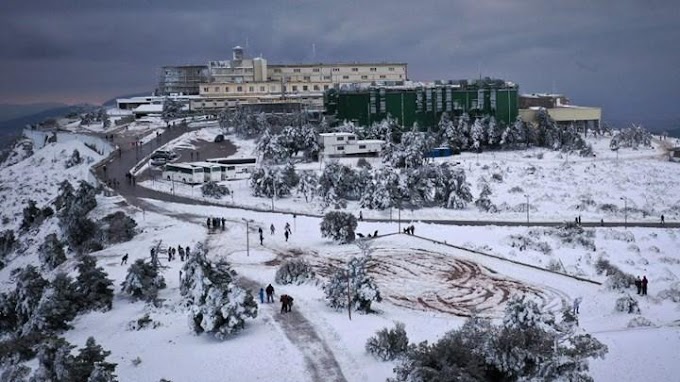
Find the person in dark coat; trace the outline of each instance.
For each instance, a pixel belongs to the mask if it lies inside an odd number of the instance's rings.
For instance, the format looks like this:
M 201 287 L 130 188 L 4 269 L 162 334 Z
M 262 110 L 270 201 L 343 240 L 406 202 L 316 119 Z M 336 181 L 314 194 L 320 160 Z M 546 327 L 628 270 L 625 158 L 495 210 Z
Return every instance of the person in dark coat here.
M 642 286 L 642 281 L 638 275 L 635 281 L 635 285 L 637 289 L 637 294 L 639 295 L 641 294 Z
M 263 244 L 263 233 L 261 232 L 260 231 L 259 236 L 261 247 Z
M 642 287 L 642 295 L 647 295 L 647 291 L 648 281 L 646 277 L 647 276 L 643 276 L 641 283 Z
M 273 223 L 270 226 L 270 231 L 271 235 L 274 235 L 275 233 L 275 227 Z
M 190 248 L 188 245 L 185 250 L 185 254 L 187 257 L 188 260 L 188 256 L 190 255 Z
M 267 301 L 268 303 L 271 302 L 273 303 L 274 301 L 273 297 L 274 293 L 274 287 L 270 284 L 266 287 L 266 291 Z
M 264 303 L 264 288 L 260 288 L 259 293 L 260 302 L 263 303 Z
M 122 258 L 121 265 L 127 264 L 128 256 L 127 252 Z
M 289 238 L 289 234 L 290 235 L 288 230 L 287 229 L 284 233 L 286 243 L 287 242 Z

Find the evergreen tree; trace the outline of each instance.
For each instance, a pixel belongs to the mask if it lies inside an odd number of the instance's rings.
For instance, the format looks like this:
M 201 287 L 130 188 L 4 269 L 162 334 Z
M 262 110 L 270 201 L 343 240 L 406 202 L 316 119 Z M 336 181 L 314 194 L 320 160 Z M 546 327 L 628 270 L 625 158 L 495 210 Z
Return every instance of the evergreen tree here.
M 402 195 L 399 174 L 390 166 L 386 166 L 372 171 L 372 181 L 368 182 L 362 189 L 364 191 L 360 202 L 362 207 L 366 208 L 382 210 L 399 205 Z
M 112 353 L 110 351 L 106 351 L 99 345 L 98 345 L 93 337 L 88 337 L 84 348 L 81 348 L 78 355 L 74 358 L 71 373 L 74 381 L 88 381 L 95 376 L 95 381 L 112 381 L 113 374 L 117 365 L 112 363 L 106 362 L 106 358 Z
M 324 292 L 329 306 L 336 309 L 342 309 L 347 307 L 349 293 L 349 301 L 353 309 L 367 313 L 371 312 L 371 305 L 374 301 L 379 302 L 382 300 L 378 287 L 374 280 L 367 272 L 367 263 L 371 260 L 370 256 L 350 258 L 347 269 L 338 269 L 323 287 Z
M 39 248 L 39 257 L 44 268 L 52 270 L 67 260 L 63 247 L 63 243 L 60 241 L 55 233 L 51 233 L 45 237 L 44 241 Z
M 95 257 L 88 255 L 82 255 L 79 259 L 77 266 L 79 274 L 76 280 L 77 290 L 79 297 L 79 301 L 83 310 L 101 310 L 105 311 L 112 309 L 112 302 L 114 294 L 113 281 L 109 279 L 107 274 L 102 267 L 97 267 Z
M 297 193 L 298 195 L 302 194 L 305 198 L 306 203 L 313 200 L 318 183 L 318 177 L 314 171 L 305 170 L 301 173 L 298 184 L 297 189 Z
M 48 281 L 43 278 L 37 269 L 31 265 L 27 265 L 26 267 L 17 269 L 12 272 L 12 276 L 16 284 L 14 292 L 6 296 L 7 306 L 14 302 L 14 318 L 9 320 L 15 324 L 13 329 L 17 329 L 25 323 L 32 317 L 39 305 L 44 291 L 49 285 Z
M 487 212 L 496 212 L 497 210 L 496 206 L 492 203 L 489 197 L 492 193 L 489 185 L 487 182 L 483 182 L 479 185 L 481 189 L 479 197 L 475 202 L 476 207 L 477 206 L 480 211 Z
M 143 259 L 138 259 L 129 267 L 127 276 L 122 283 L 122 292 L 128 295 L 134 300 L 142 299 L 148 302 L 153 301 L 157 298 L 158 291 L 166 287 L 165 281 L 163 277 L 158 271 L 158 267 L 153 264 L 145 263 Z
M 122 211 L 118 211 L 104 217 L 101 221 L 101 226 L 99 230 L 101 231 L 105 242 L 114 243 L 118 243 L 130 241 L 137 233 L 136 229 L 137 225 L 136 221 L 127 215 Z
M 60 183 L 59 188 L 59 192 L 55 200 L 54 204 L 57 210 L 60 210 L 67 205 L 71 205 L 70 204 L 74 198 L 75 194 L 74 195 L 75 191 L 69 180 L 65 180 Z
M 37 206 L 36 201 L 29 199 L 28 204 L 23 210 L 23 217 L 22 222 L 20 226 L 22 230 L 27 230 L 34 226 L 34 224 L 41 222 L 41 210 Z
M 477 118 L 473 124 L 471 130 L 470 134 L 471 138 L 471 147 L 474 151 L 478 152 L 481 150 L 481 146 L 484 139 L 484 132 L 485 128 L 481 118 Z
M 311 265 L 305 261 L 300 259 L 295 259 L 284 262 L 276 272 L 275 279 L 276 283 L 285 285 L 286 284 L 301 284 L 314 279 L 315 278 L 315 274 Z
M 70 353 L 75 347 L 62 338 L 51 338 L 41 344 L 38 351 L 38 367 L 34 374 L 29 381 L 34 382 L 54 382 L 59 381 L 68 382 L 75 381 L 71 373 L 74 362 L 74 358 Z
M 189 310 L 189 316 L 193 331 L 197 334 L 205 332 L 213 334 L 217 338 L 222 340 L 245 328 L 245 319 L 257 317 L 257 304 L 250 292 L 236 286 L 233 282 L 233 272 L 227 263 L 211 263 L 207 260 L 205 251 L 202 245 L 195 249 L 192 255 L 183 267 L 184 275 L 180 285 L 180 291 Z
M 355 237 L 355 230 L 357 226 L 357 221 L 353 214 L 336 211 L 332 211 L 325 214 L 320 226 L 322 237 L 328 237 L 335 241 L 345 244 L 354 241 Z
M 75 284 L 71 278 L 64 273 L 59 273 L 43 292 L 40 299 L 29 320 L 23 329 L 23 334 L 28 334 L 33 332 L 50 333 L 71 329 L 69 322 L 73 320 L 78 313 L 79 302 Z

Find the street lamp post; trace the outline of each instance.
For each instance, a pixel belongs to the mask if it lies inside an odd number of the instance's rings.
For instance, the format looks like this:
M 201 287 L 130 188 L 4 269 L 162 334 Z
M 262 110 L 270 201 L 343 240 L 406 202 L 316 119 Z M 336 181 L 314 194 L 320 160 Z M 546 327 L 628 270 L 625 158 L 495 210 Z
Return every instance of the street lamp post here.
M 246 224 L 246 235 L 247 253 L 248 258 L 249 256 L 249 223 L 254 221 L 243 218 L 242 219 Z
M 627 198 L 624 197 L 620 197 L 620 199 L 624 201 L 624 227 L 628 228 L 627 227 Z
M 530 208 L 529 199 L 529 195 L 527 194 L 523 196 L 525 196 L 527 200 L 526 205 L 527 221 L 527 225 L 529 225 L 529 206 Z

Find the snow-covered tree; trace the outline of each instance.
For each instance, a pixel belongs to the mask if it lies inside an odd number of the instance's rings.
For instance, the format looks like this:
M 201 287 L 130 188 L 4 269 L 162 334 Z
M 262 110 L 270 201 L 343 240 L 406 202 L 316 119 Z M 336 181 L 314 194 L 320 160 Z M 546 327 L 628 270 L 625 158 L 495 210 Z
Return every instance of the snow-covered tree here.
M 171 98 L 167 97 L 163 101 L 161 117 L 167 124 L 171 120 L 181 118 L 184 114 L 182 110 L 184 106 L 181 102 Z
M 205 182 L 201 187 L 201 191 L 203 196 L 217 199 L 221 199 L 222 197 L 231 194 L 230 190 L 225 186 L 217 183 L 213 181 Z
M 408 349 L 408 338 L 404 324 L 400 322 L 396 322 L 393 329 L 384 328 L 377 332 L 375 336 L 369 338 L 365 346 L 366 351 L 382 361 L 391 361 L 403 355 Z
M 120 243 L 130 241 L 137 233 L 137 222 L 122 211 L 118 211 L 104 217 L 100 222 L 99 230 L 102 235 L 102 241 L 110 243 Z
M 67 260 L 63 247 L 64 244 L 60 241 L 55 233 L 51 233 L 46 236 L 43 243 L 39 246 L 39 257 L 44 268 L 48 270 L 52 270 Z
M 93 256 L 85 254 L 80 256 L 78 261 L 77 268 L 79 273 L 76 279 L 76 286 L 79 298 L 79 302 L 82 310 L 110 310 L 112 307 L 112 302 L 114 294 L 113 281 L 109 279 L 107 274 L 102 267 L 97 267 L 96 260 Z
M 402 192 L 400 178 L 395 169 L 390 166 L 386 166 L 372 171 L 372 180 L 368 182 L 363 189 L 362 197 L 360 201 L 361 206 L 365 208 L 382 210 L 398 205 L 402 197 Z
M 361 193 L 359 182 L 357 178 L 357 174 L 351 167 L 341 164 L 336 161 L 330 161 L 325 167 L 322 174 L 319 178 L 318 187 L 319 196 L 325 198 L 326 194 L 332 189 L 339 199 L 354 200 L 358 199 Z
M 640 125 L 632 125 L 632 127 L 623 129 L 616 134 L 610 142 L 610 147 L 615 148 L 623 147 L 637 149 L 641 146 L 650 147 L 652 136 L 645 128 Z
M 23 210 L 23 218 L 21 224 L 21 230 L 27 230 L 31 228 L 35 225 L 39 225 L 42 221 L 41 211 L 34 200 L 30 199 L 27 202 L 27 206 Z
M 28 321 L 24 326 L 22 330 L 24 335 L 35 332 L 46 333 L 50 333 L 70 329 L 69 322 L 73 320 L 78 313 L 79 304 L 77 291 L 72 279 L 64 273 L 59 273 L 49 285 L 45 288 L 37 305 L 33 311 Z
M 357 226 L 357 222 L 356 218 L 353 214 L 337 211 L 332 211 L 325 214 L 320 226 L 322 237 L 327 237 L 344 244 L 354 241 L 355 237 L 355 230 Z
M 43 278 L 37 268 L 31 265 L 12 271 L 11 276 L 15 284 L 14 290 L 10 292 L 0 294 L 0 310 L 3 318 L 0 322 L 0 332 L 4 333 L 13 332 L 22 327 L 33 316 L 39 305 L 44 291 L 49 285 L 48 281 Z
M 282 174 L 280 169 L 273 167 L 258 167 L 251 175 L 249 183 L 254 196 L 271 198 L 272 197 L 280 197 L 289 195 L 291 189 L 287 182 L 288 178 Z
M 314 279 L 315 278 L 315 274 L 311 265 L 306 261 L 299 259 L 295 259 L 284 262 L 279 268 L 276 273 L 275 278 L 276 283 L 284 285 L 289 284 L 301 284 Z
M 85 347 L 80 349 L 78 355 L 74 357 L 73 364 L 71 368 L 71 374 L 73 377 L 73 381 L 114 381 L 115 377 L 114 373 L 117 365 L 113 363 L 106 362 L 106 358 L 112 353 L 103 349 L 101 345 L 97 344 L 93 337 L 89 337 L 86 341 Z
M 470 135 L 471 147 L 474 151 L 479 152 L 484 139 L 484 132 L 485 128 L 481 118 L 477 118 L 473 124 L 471 128 Z
M 496 206 L 492 203 L 489 197 L 492 193 L 489 184 L 486 182 L 482 182 L 480 185 L 480 191 L 479 198 L 475 201 L 475 205 L 477 206 L 480 211 L 487 212 L 496 212 L 497 210 Z
M 68 168 L 67 169 L 82 163 L 83 161 L 82 157 L 77 149 L 74 149 L 71 155 L 67 160 L 65 163 L 65 168 Z
M 38 358 L 38 367 L 34 373 L 30 381 L 35 382 L 74 381 L 72 373 L 74 358 L 70 353 L 75 347 L 62 338 L 50 338 L 44 342 L 39 346 L 37 358 Z
M 185 264 L 183 269 L 184 275 L 180 285 L 180 291 L 189 310 L 189 320 L 193 331 L 198 334 L 205 332 L 213 334 L 217 339 L 225 339 L 243 329 L 247 318 L 256 318 L 258 311 L 257 305 L 251 293 L 233 284 L 233 272 L 227 263 L 209 263 L 203 246 L 199 245 Z
M 367 274 L 367 263 L 371 260 L 371 256 L 364 256 L 351 258 L 346 269 L 337 269 L 328 282 L 323 287 L 327 302 L 330 307 L 337 309 L 347 308 L 348 301 L 354 310 L 360 311 L 366 313 L 372 312 L 371 306 L 374 301 L 378 302 L 382 301 L 379 289 L 373 278 Z M 349 299 L 348 296 L 348 283 L 349 285 Z
M 316 190 L 318 186 L 318 177 L 314 171 L 307 170 L 300 173 L 297 189 L 297 194 L 300 195 L 300 194 L 304 196 L 306 202 L 313 200 Z
M 130 296 L 134 300 L 141 299 L 147 301 L 153 301 L 157 298 L 158 290 L 166 288 L 165 280 L 155 265 L 150 263 L 145 263 L 143 259 L 139 259 L 130 265 L 126 278 L 121 284 L 123 293 Z

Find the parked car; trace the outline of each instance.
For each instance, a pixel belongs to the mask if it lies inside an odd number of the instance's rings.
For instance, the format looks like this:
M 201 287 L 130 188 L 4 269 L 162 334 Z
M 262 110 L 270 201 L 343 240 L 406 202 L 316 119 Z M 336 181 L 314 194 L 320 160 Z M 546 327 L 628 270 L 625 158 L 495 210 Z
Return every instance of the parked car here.
M 162 166 L 168 163 L 169 161 L 167 158 L 163 157 L 157 157 L 151 159 L 150 164 L 153 166 Z
M 151 159 L 161 158 L 165 158 L 167 160 L 171 160 L 177 158 L 178 156 L 175 152 L 166 150 L 157 150 L 151 155 Z
M 215 144 L 216 143 L 222 142 L 226 139 L 225 138 L 223 134 L 221 134 L 217 135 L 214 139 Z

